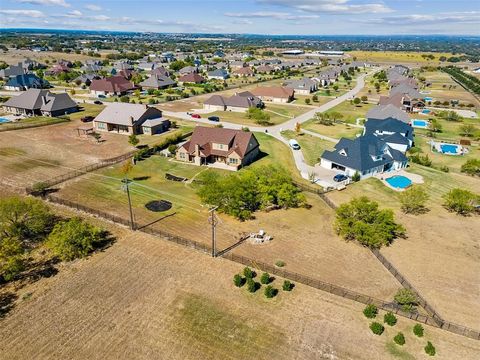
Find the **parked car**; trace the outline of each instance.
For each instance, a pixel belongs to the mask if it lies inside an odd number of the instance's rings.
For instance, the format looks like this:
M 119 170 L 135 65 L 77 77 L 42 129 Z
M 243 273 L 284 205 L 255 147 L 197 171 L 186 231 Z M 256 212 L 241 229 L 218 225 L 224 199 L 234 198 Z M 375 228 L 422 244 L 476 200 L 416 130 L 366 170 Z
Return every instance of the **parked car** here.
M 193 118 L 199 119 L 202 117 L 198 114 L 191 114 L 192 119 Z
M 87 123 L 85 122 L 90 122 L 94 120 L 94 117 L 92 116 L 84 116 L 86 117 L 82 117 L 81 120 L 82 122 Z
M 342 174 L 338 174 L 334 176 L 333 179 L 336 182 L 341 182 L 349 179 L 348 178 L 346 175 Z
M 94 104 L 98 105 L 102 105 L 104 103 L 100 102 L 102 101 L 96 100 L 95 99 Z
M 300 150 L 301 147 L 300 146 L 296 140 L 292 139 L 290 140 L 289 141 L 289 146 L 294 150 Z
M 99 93 L 98 98 L 106 98 L 106 95 L 100 94 Z
M 220 120 L 221 119 L 217 116 L 212 116 L 208 117 L 208 120 L 216 122 L 219 122 Z

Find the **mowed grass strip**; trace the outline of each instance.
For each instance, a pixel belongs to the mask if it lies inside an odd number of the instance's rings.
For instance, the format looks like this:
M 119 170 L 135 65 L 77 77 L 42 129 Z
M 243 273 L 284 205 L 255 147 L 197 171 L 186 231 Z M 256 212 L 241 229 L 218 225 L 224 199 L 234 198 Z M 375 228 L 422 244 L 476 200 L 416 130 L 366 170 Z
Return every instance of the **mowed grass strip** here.
M 188 346 L 196 348 L 199 353 L 197 358 L 203 358 L 211 356 L 221 359 L 245 358 L 256 359 L 269 359 L 271 355 L 286 349 L 286 339 L 284 334 L 274 326 L 262 324 L 245 314 L 239 315 L 235 313 L 226 306 L 218 304 L 207 298 L 193 294 L 185 294 L 177 299 L 175 313 L 173 319 L 174 323 L 172 327 L 177 335 L 185 341 Z

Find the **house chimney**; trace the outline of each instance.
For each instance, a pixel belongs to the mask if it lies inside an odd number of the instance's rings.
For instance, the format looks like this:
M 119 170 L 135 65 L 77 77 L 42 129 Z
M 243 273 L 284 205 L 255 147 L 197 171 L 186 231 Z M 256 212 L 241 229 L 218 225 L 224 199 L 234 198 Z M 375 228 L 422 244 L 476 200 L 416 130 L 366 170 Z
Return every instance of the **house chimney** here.
M 131 125 L 132 124 L 134 123 L 134 120 L 133 116 L 130 116 Z
M 199 144 L 195 144 L 195 156 L 199 156 L 200 151 L 199 148 Z

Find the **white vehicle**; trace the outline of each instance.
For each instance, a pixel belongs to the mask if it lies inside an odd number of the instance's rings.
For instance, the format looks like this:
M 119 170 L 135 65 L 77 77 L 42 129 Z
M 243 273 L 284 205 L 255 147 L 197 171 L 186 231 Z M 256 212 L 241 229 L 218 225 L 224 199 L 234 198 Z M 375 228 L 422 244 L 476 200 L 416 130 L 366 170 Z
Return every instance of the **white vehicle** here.
M 300 150 L 301 147 L 300 146 L 296 140 L 292 139 L 290 140 L 289 141 L 289 146 L 294 150 Z

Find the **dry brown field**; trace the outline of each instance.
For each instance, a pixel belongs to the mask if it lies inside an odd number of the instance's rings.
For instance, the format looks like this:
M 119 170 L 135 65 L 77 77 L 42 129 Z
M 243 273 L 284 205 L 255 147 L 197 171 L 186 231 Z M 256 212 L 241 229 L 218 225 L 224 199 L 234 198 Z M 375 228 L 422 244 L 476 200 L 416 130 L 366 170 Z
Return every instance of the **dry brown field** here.
M 427 359 L 423 349 L 428 339 L 435 345 L 438 359 L 475 359 L 480 349 L 480 342 L 426 326 L 424 338 L 417 338 L 411 333 L 414 322 L 400 317 L 395 328 L 387 327 L 381 336 L 373 335 L 368 328 L 369 322 L 361 313 L 363 305 L 298 284 L 290 294 L 282 291 L 273 299 L 265 299 L 261 289 L 254 294 L 248 294 L 244 288 L 234 288 L 232 275 L 241 271 L 242 266 L 223 259 L 215 259 L 188 249 L 139 233 L 135 233 L 107 223 L 100 223 L 116 236 L 116 242 L 110 247 L 85 259 L 57 265 L 59 271 L 57 275 L 28 284 L 16 290 L 17 299 L 13 308 L 0 322 L 0 358 L 9 359 L 142 359 L 342 359 Z M 398 331 L 404 332 L 407 343 L 402 347 L 396 346 L 391 340 Z M 283 280 L 277 277 L 272 284 L 279 289 Z M 62 208 L 62 215 L 69 215 Z

